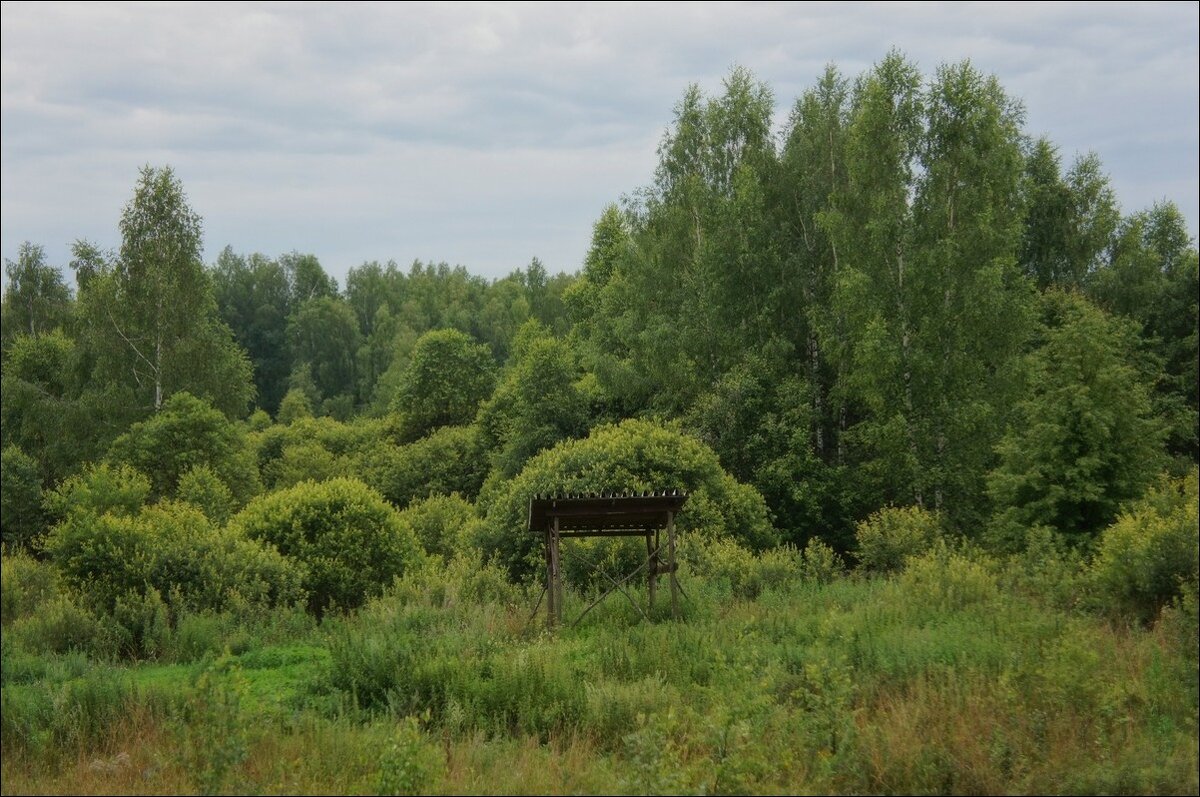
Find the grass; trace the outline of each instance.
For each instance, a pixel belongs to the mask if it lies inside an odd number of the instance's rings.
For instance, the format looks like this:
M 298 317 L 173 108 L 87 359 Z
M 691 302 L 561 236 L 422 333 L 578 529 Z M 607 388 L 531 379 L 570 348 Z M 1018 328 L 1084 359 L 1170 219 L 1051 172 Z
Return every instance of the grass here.
M 791 578 L 765 584 L 754 599 L 737 597 L 727 585 L 686 574 L 685 621 L 659 615 L 646 622 L 624 600 L 605 603 L 578 626 L 549 633 L 527 619 L 535 596 L 490 583 L 486 573 L 414 576 L 359 611 L 311 627 L 298 622 L 267 634 L 222 625 L 221 633 L 239 638 L 239 653 L 184 662 L 117 663 L 75 653 L 56 654 L 4 645 L 4 793 L 144 793 L 226 791 L 277 793 L 779 793 L 832 792 L 975 793 L 1197 793 L 1197 659 L 1187 606 L 1151 627 L 1119 624 L 1069 607 L 1060 597 L 1010 587 L 1001 562 L 934 551 L 891 577 L 843 577 L 825 585 Z M 567 617 L 583 608 L 584 598 L 570 595 Z

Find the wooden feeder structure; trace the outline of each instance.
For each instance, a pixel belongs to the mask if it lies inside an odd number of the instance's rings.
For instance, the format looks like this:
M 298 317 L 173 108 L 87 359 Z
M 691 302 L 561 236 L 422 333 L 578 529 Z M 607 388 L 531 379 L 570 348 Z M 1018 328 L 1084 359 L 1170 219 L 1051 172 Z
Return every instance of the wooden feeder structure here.
M 676 489 L 659 491 L 552 495 L 535 495 L 530 499 L 528 531 L 543 534 L 546 566 L 547 624 L 551 626 L 562 621 L 563 590 L 560 560 L 560 541 L 565 538 L 602 537 L 644 537 L 646 545 L 646 558 L 639 567 L 618 580 L 603 572 L 612 585 L 576 619 L 575 623 L 613 592 L 619 590 L 641 611 L 641 607 L 622 586 L 644 569 L 647 574 L 648 599 L 650 610 L 654 607 L 658 575 L 669 575 L 672 616 L 677 616 L 679 586 L 677 580 L 675 517 L 689 497 L 686 493 Z M 662 535 L 665 529 L 666 537 L 664 553 Z

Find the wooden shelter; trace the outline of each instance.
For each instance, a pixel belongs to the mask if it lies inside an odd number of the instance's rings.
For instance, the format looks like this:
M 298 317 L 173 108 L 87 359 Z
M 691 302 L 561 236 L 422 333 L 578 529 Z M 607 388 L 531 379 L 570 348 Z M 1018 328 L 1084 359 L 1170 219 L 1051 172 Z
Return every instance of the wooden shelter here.
M 622 586 L 643 569 L 647 570 L 648 603 L 653 610 L 659 575 L 669 574 L 672 615 L 678 614 L 678 594 L 675 528 L 675 517 L 688 499 L 688 494 L 678 490 L 637 492 L 532 496 L 529 506 L 529 531 L 543 534 L 547 572 L 545 592 L 548 596 L 547 621 L 550 626 L 562 620 L 563 588 L 560 561 L 560 541 L 564 538 L 630 536 L 644 537 L 646 544 L 647 559 L 636 569 L 618 580 L 605 573 L 612 586 L 582 613 L 576 622 L 614 591 L 619 590 L 641 611 L 638 604 Z M 666 530 L 665 562 L 662 553 L 662 533 Z

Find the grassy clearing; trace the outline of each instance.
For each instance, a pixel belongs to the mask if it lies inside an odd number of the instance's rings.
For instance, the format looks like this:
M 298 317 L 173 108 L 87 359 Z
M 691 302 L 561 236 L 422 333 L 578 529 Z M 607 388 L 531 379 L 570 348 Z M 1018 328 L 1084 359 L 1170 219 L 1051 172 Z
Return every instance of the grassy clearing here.
M 1061 594 L 1014 588 L 1011 570 L 989 557 L 940 550 L 910 561 L 904 571 L 882 578 L 841 578 L 825 584 L 788 577 L 764 584 L 755 598 L 739 597 L 727 581 L 685 576 L 685 621 L 656 616 L 648 623 L 625 601 L 609 601 L 576 627 L 550 634 L 527 622 L 535 595 L 511 587 L 489 570 L 451 566 L 446 573 L 413 575 L 359 611 L 286 632 L 229 627 L 240 652 L 122 666 L 82 654 L 29 650 L 20 634 L 4 644 L 3 781 L 5 793 L 131 793 L 236 791 L 275 793 L 749 792 L 1060 793 L 1195 793 L 1197 789 L 1197 666 L 1194 595 L 1151 627 L 1118 624 L 1062 605 Z M 584 605 L 577 594 L 568 600 L 568 617 Z

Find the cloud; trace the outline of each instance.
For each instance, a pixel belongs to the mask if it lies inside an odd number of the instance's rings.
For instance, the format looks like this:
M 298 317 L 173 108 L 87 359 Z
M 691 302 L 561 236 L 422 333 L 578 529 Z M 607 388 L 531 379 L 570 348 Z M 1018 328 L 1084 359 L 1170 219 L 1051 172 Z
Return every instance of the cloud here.
M 930 75 L 938 64 L 968 57 L 1026 103 L 1029 132 L 1049 135 L 1069 159 L 1092 149 L 1099 153 L 1127 210 L 1167 197 L 1179 203 L 1195 232 L 1198 213 L 1197 10 L 1195 5 L 728 4 L 438 4 L 5 4 L 1 13 L 0 248 L 11 259 L 22 239 L 43 243 L 54 262 L 65 262 L 68 243 L 79 236 L 117 245 L 116 221 L 143 163 L 174 165 L 206 223 L 208 256 L 230 242 L 239 251 L 312 251 L 337 275 L 365 259 L 444 259 L 496 277 L 538 255 L 554 269 L 578 268 L 600 208 L 651 179 L 657 144 L 688 82 L 715 91 L 733 63 L 746 65 L 773 87 L 780 117 L 830 61 L 854 76 L 897 45 Z

